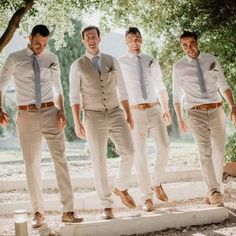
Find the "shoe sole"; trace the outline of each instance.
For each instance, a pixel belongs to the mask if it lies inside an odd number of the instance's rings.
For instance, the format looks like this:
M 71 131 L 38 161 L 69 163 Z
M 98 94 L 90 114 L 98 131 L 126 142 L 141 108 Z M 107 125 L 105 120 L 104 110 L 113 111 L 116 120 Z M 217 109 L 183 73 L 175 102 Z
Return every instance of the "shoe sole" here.
M 67 223 L 72 224 L 80 223 L 84 221 L 82 218 L 81 220 L 79 220 L 75 222 L 74 222 L 67 220 L 62 220 L 63 223 Z

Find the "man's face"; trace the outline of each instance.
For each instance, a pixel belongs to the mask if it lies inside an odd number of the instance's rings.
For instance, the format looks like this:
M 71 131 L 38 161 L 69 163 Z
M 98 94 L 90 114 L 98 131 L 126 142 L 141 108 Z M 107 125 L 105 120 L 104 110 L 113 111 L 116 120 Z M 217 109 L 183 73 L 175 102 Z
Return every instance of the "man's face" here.
M 95 55 L 98 53 L 99 49 L 100 37 L 99 37 L 96 29 L 90 29 L 92 30 L 85 31 L 84 34 L 84 39 L 82 39 L 82 43 L 83 43 L 87 51 L 92 54 Z
M 180 43 L 181 47 L 185 54 L 192 58 L 196 58 L 197 57 L 199 53 L 198 44 L 197 40 L 192 37 L 185 37 L 181 39 L 180 38 Z
M 34 36 L 29 35 L 31 36 L 29 36 L 30 44 L 29 46 L 32 51 L 37 55 L 41 54 L 46 47 L 48 43 L 49 37 L 49 36 L 44 37 L 38 33 Z
M 128 48 L 128 51 L 132 53 L 139 53 L 141 49 L 142 39 L 141 35 L 138 33 L 134 34 L 130 33 L 128 35 L 127 33 L 126 40 L 126 44 Z

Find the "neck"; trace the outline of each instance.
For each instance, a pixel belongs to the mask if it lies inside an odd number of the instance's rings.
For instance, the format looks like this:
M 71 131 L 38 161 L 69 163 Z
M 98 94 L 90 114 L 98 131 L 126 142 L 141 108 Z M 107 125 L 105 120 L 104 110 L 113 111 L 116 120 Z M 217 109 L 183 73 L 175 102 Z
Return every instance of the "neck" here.
M 137 55 L 141 53 L 141 50 L 129 50 L 129 52 L 135 55 Z
M 87 50 L 87 52 L 95 56 L 99 53 L 99 49 L 95 50 Z

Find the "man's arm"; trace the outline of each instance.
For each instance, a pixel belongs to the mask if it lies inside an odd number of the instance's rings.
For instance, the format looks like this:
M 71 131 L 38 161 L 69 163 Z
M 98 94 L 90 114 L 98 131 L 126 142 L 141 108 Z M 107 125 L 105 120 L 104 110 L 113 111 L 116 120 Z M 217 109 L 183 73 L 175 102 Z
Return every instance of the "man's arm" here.
M 2 107 L 3 103 L 3 95 L 1 91 L 0 92 L 0 125 L 7 126 L 9 123 L 9 115 L 8 117 L 7 113 L 4 112 Z
M 163 116 L 164 121 L 166 125 L 169 125 L 171 122 L 171 117 L 169 111 L 169 107 L 168 103 L 169 99 L 168 94 L 166 89 L 159 92 L 159 100 L 162 108 Z
M 57 108 L 58 109 L 57 118 L 59 122 L 59 126 L 63 128 L 65 128 L 66 124 L 66 118 L 64 108 L 64 98 L 62 94 L 60 94 L 56 96 L 54 101 L 55 103 L 55 105 Z
M 72 105 L 72 111 L 74 122 L 75 128 L 75 132 L 77 136 L 78 137 L 84 139 L 86 138 L 85 131 L 85 130 L 82 124 L 81 119 L 81 109 L 80 104 L 76 104 Z
M 11 79 L 14 71 L 14 58 L 10 55 L 7 59 L 5 64 L 1 72 L 0 73 L 0 125 L 7 126 L 9 123 L 9 116 L 3 110 L 3 92 L 2 92 L 7 85 Z
M 131 113 L 131 112 L 128 100 L 124 100 L 122 101 L 121 102 L 122 106 L 124 109 L 126 116 L 127 121 L 131 129 L 133 129 L 134 125 L 133 119 Z
M 183 110 L 181 103 L 174 103 L 174 107 L 176 114 L 180 130 L 185 133 L 188 132 L 189 129 L 185 120 L 184 121 Z
M 223 93 L 223 95 L 225 99 L 230 107 L 231 111 L 230 109 L 230 118 L 233 124 L 236 124 L 236 107 L 232 93 L 231 89 L 226 89 Z

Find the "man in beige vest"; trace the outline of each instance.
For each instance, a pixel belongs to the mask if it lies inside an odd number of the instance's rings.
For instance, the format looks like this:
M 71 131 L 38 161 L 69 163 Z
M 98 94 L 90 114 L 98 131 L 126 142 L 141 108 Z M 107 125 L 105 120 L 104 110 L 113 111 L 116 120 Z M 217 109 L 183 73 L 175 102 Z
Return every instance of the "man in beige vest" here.
M 44 207 L 41 180 L 41 152 L 42 136 L 46 140 L 55 165 L 56 176 L 59 189 L 61 202 L 63 209 L 62 222 L 73 223 L 80 223 L 83 219 L 78 217 L 74 214 L 73 199 L 73 195 L 68 168 L 65 156 L 64 129 L 66 124 L 66 120 L 64 112 L 63 96 L 60 78 L 60 71 L 59 62 L 57 56 L 45 49 L 49 39 L 49 29 L 44 25 L 36 25 L 33 29 L 29 38 L 30 44 L 24 49 L 10 54 L 0 74 L 0 125 L 8 126 L 9 118 L 2 108 L 3 101 L 2 98 L 2 92 L 13 76 L 15 85 L 17 108 L 18 110 L 16 122 L 25 165 L 28 186 L 34 213 L 32 224 L 33 229 L 39 227 L 43 224 L 45 218 L 44 213 Z
M 106 149 L 109 135 L 115 143 L 121 159 L 120 163 L 119 178 L 116 179 L 113 190 L 116 195 L 120 197 L 123 203 L 130 208 L 136 207 L 135 203 L 127 191 L 127 185 L 130 177 L 133 162 L 134 150 L 131 135 L 129 128 L 133 128 L 133 122 L 130 111 L 127 93 L 119 66 L 118 62 L 112 56 L 104 54 L 99 51 L 100 36 L 100 32 L 98 28 L 94 26 L 90 26 L 82 29 L 82 41 L 86 49 L 86 53 L 72 64 L 70 72 L 70 101 L 72 108 L 76 135 L 81 138 L 87 138 L 95 176 L 95 186 L 102 205 L 104 208 L 104 219 L 109 219 L 113 218 L 112 206 L 113 202 L 111 197 L 112 193 L 109 187 L 106 163 Z M 83 109 L 84 124 L 81 120 L 81 109 Z M 121 101 L 125 114 L 121 108 L 119 100 Z

